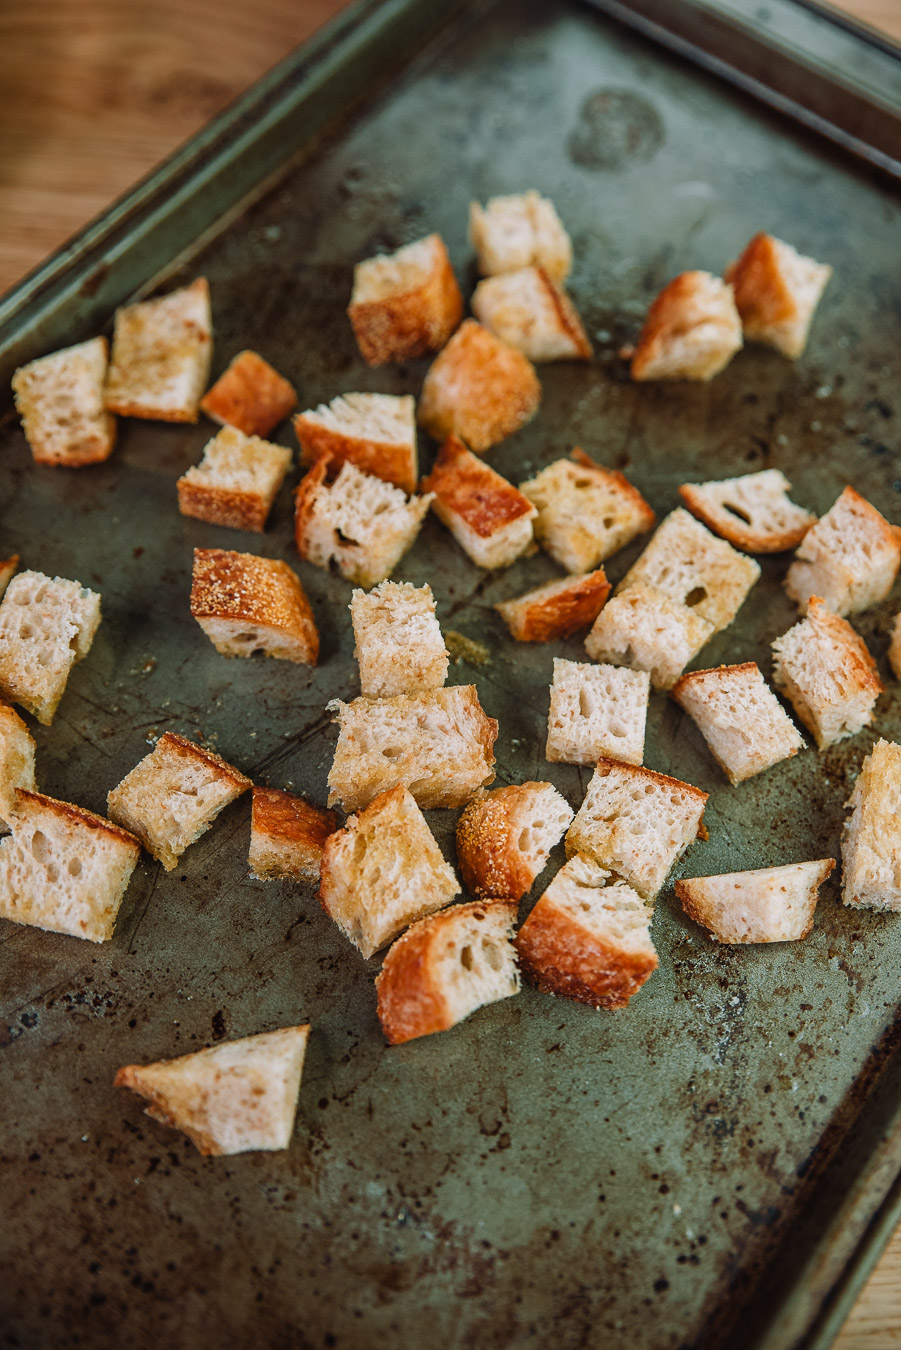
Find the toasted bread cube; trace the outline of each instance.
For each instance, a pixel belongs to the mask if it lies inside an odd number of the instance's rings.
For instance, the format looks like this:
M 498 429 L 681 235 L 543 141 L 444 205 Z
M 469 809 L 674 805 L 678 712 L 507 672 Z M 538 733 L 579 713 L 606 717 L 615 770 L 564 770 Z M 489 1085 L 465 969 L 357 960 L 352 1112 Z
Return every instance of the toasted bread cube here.
M 406 787 L 399 785 L 376 796 L 364 810 L 348 818 L 345 828 L 330 835 L 323 848 L 319 898 L 322 906 L 366 958 L 397 937 L 413 921 L 447 906 L 461 890 L 452 869 L 445 861 L 419 807 Z
M 315 665 L 318 659 L 319 637 L 312 611 L 297 575 L 285 562 L 249 554 L 217 549 L 195 549 L 190 607 L 192 615 L 220 653 L 230 657 L 250 657 L 256 652 L 301 664 Z
M 116 310 L 112 354 L 106 382 L 105 403 L 108 410 L 121 415 L 175 422 L 197 422 L 200 402 L 208 380 L 212 354 L 212 328 L 209 288 L 205 278 L 198 278 L 192 285 L 151 300 Z
M 289 878 L 297 880 L 318 880 L 323 849 L 327 839 L 338 827 L 338 816 L 333 812 L 316 807 L 288 791 L 253 786 L 249 865 L 251 876 L 258 880 Z
M 170 871 L 174 869 L 182 853 L 206 831 L 223 808 L 252 786 L 251 781 L 217 755 L 174 733 L 165 733 L 153 749 L 107 796 L 110 819 L 133 833 L 148 851 Z
M 690 715 L 702 733 L 715 759 L 733 785 L 757 774 L 804 749 L 805 742 L 763 677 L 755 662 L 683 674 L 672 690 L 672 696 Z
M 642 496 L 621 473 L 600 466 L 577 448 L 569 458 L 556 461 L 519 487 L 538 510 L 535 533 L 543 548 L 571 574 L 590 571 L 627 544 L 638 534 L 652 529 L 656 516 Z
M 401 490 L 345 461 L 334 483 L 326 483 L 327 461 L 323 459 L 315 463 L 296 489 L 295 514 L 295 540 L 300 557 L 327 570 L 333 562 L 345 579 L 366 589 L 386 579 L 415 540 L 432 499 L 429 495 L 406 498 Z
M 297 405 L 297 395 L 292 385 L 258 354 L 245 349 L 234 357 L 226 370 L 204 396 L 200 403 L 201 410 L 214 421 L 226 426 L 232 426 L 249 437 L 266 437 Z
M 563 282 L 572 266 L 572 247 L 570 239 L 552 202 L 533 189 L 521 194 L 491 198 L 484 209 L 477 201 L 470 204 L 470 239 L 476 251 L 479 270 L 485 277 L 533 266 L 541 266 L 553 281 Z
M 418 411 L 419 424 L 438 441 L 454 435 L 476 452 L 484 451 L 522 427 L 535 415 L 541 399 L 541 386 L 534 368 L 524 355 L 501 341 L 475 321 L 467 318 L 432 365 L 424 381 Z
M 694 610 L 651 586 L 638 584 L 607 601 L 585 641 L 586 652 L 595 661 L 649 672 L 653 687 L 659 689 L 670 689 L 686 667 L 716 631 L 713 625 Z
M 348 704 L 335 699 L 327 706 L 338 713 L 340 732 L 329 777 L 329 806 L 340 802 L 348 812 L 365 808 L 379 793 L 399 784 L 406 785 L 421 808 L 461 807 L 478 788 L 494 781 L 492 748 L 497 737 L 498 723 L 483 713 L 475 686 L 457 686 L 379 700 L 359 698 Z
M 559 871 L 518 932 L 515 943 L 523 972 L 544 992 L 577 1000 L 595 1008 L 624 1008 L 659 965 L 649 929 L 651 913 L 635 890 L 587 857 L 577 854 Z
M 104 406 L 103 388 L 107 369 L 108 344 L 105 338 L 98 337 L 36 360 L 15 371 L 12 383 L 17 408 L 22 418 L 24 432 L 36 462 L 55 466 L 78 467 L 107 460 L 113 450 L 116 434 L 116 419 Z
M 412 396 L 397 396 L 374 393 L 349 393 L 332 400 L 330 404 L 300 413 L 294 418 L 294 427 L 301 449 L 301 463 L 308 464 L 322 457 L 330 458 L 333 469 L 348 460 L 363 471 L 398 487 L 408 494 L 415 493 L 418 469 L 415 417 L 415 401 Z
M 817 518 L 791 501 L 787 495 L 791 485 L 779 469 L 769 469 L 743 476 L 700 484 L 682 484 L 678 490 L 685 504 L 705 525 L 737 548 L 750 553 L 780 552 L 797 546 Z
M 17 809 L 17 788 L 33 792 L 35 788 L 34 764 L 35 760 L 35 743 L 23 721 L 9 705 L 0 702 L 0 821 L 9 825 Z
M 227 1042 L 171 1060 L 144 1065 L 126 1065 L 117 1072 L 113 1086 L 128 1088 L 150 1101 L 145 1113 L 156 1121 L 184 1132 L 204 1156 L 220 1156 L 260 1150 L 271 1151 L 288 1148 L 293 1131 L 297 1102 L 310 1027 L 306 1024 Z
M 672 867 L 700 832 L 708 794 L 689 784 L 641 767 L 601 758 L 589 785 L 584 801 L 566 837 L 566 856 L 582 853 L 630 884 L 644 900 L 653 901 Z
M 520 984 L 512 938 L 516 915 L 515 904 L 475 902 L 453 906 L 417 922 L 390 948 L 376 982 L 379 1018 L 388 1043 L 394 1045 L 449 1029 L 484 1005 L 516 994 Z
M 0 605 L 0 695 L 23 706 L 43 724 L 50 725 L 63 694 L 72 666 L 89 651 L 100 620 L 100 596 L 75 581 L 48 577 L 35 571 L 24 571 L 11 581 Z
M 537 363 L 576 359 L 591 360 L 591 345 L 574 304 L 562 287 L 556 285 L 541 267 L 529 267 L 517 271 L 489 277 L 479 283 L 472 297 L 473 313 L 489 332 Z
M 519 641 L 546 642 L 569 637 L 593 625 L 611 590 L 604 569 L 600 568 L 588 574 L 569 576 L 545 584 L 510 600 L 498 603 L 494 607 L 501 615 L 514 638 Z
M 434 494 L 432 508 L 473 562 L 479 567 L 496 568 L 509 566 L 532 545 L 535 508 L 516 488 L 472 453 L 455 437 L 451 435 L 441 448 L 430 475 L 422 480 L 422 490 Z
M 884 687 L 876 672 L 876 665 L 863 640 L 846 620 L 837 615 L 818 597 L 811 597 L 805 618 L 772 643 L 774 658 L 773 680 L 776 688 L 790 700 L 803 724 L 810 730 L 820 750 L 855 734 L 872 720 L 875 704 Z
M 686 914 L 707 929 L 715 940 L 728 944 L 767 943 L 806 939 L 812 929 L 819 888 L 835 867 L 835 859 L 821 860 L 684 880 L 675 882 L 675 890 Z
M 231 528 L 259 532 L 264 530 L 269 512 L 291 463 L 291 451 L 254 436 L 247 436 L 237 428 L 225 427 L 206 445 L 200 464 L 189 468 L 177 482 L 180 514 Z
M 98 942 L 111 939 L 124 893 L 141 852 L 138 840 L 93 812 L 31 791 L 16 789 L 16 804 L 9 821 L 13 833 L 0 840 L 0 916 L 19 923 Z
M 547 862 L 551 852 L 573 820 L 573 811 L 552 784 L 532 781 L 487 791 L 480 790 L 465 808 L 457 824 L 456 839 L 458 861 L 465 886 L 474 895 L 481 899 L 519 900 L 527 893 Z
M 736 306 L 741 317 L 745 338 L 772 346 L 790 358 L 798 358 L 805 349 L 813 315 L 833 269 L 799 253 L 794 247 L 770 235 L 758 233 L 752 239 L 739 259 L 726 268 L 725 279 L 733 286 Z
M 17 569 L 20 561 L 19 554 L 15 554 L 4 560 L 0 561 L 0 600 L 3 597 L 9 584 Z
M 901 912 L 901 745 L 880 738 L 864 762 L 846 806 L 853 812 L 844 825 L 842 841 L 842 900 L 848 906 Z
M 650 308 L 631 362 L 631 376 L 634 381 L 679 380 L 708 381 L 725 367 L 743 344 L 741 322 L 731 287 L 719 278 L 702 271 L 689 271 L 679 275 L 662 290 Z
M 901 563 L 901 528 L 892 525 L 867 501 L 849 486 L 845 488 L 831 508 L 805 535 L 785 578 L 785 590 L 803 612 L 811 595 L 818 595 L 836 613 L 844 615 L 858 612 L 885 599 L 891 590 Z
M 427 584 L 417 588 L 410 583 L 384 582 L 370 592 L 354 590 L 350 606 L 362 692 L 365 696 L 383 698 L 441 688 L 446 682 L 449 660 L 435 612 L 435 603 L 431 589 Z
M 362 355 L 370 366 L 408 360 L 443 347 L 459 324 L 463 311 L 462 297 L 442 238 L 436 233 L 405 246 L 390 255 L 379 255 L 355 265 L 353 289 L 348 314 Z
M 649 673 L 606 664 L 594 665 L 555 658 L 545 755 L 548 761 L 594 766 L 601 756 L 639 765 L 643 762 L 644 744 L 650 685 Z
M 895 618 L 890 646 L 888 653 L 888 657 L 893 674 L 897 679 L 901 680 L 901 612 Z

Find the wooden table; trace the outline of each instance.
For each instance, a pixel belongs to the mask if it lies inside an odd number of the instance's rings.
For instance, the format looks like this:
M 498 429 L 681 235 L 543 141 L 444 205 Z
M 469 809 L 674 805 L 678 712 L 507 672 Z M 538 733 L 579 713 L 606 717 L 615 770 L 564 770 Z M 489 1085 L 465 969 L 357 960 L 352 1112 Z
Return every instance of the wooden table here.
M 0 118 L 0 222 L 0 290 L 1 294 L 147 172 L 340 8 L 343 0 L 160 0 L 46 0 L 38 7 L 29 0 L 7 0 L 0 10 L 0 86 L 4 94 Z M 897 1350 L 901 1345 L 901 1234 L 899 1230 L 861 1295 L 836 1343 L 836 1350 Z M 901 41 L 901 0 L 846 0 L 841 6 Z

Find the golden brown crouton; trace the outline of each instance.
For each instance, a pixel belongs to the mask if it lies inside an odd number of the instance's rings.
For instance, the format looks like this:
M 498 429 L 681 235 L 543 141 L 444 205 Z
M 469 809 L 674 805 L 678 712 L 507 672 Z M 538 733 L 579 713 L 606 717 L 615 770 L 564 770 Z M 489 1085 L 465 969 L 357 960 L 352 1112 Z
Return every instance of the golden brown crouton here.
M 731 287 L 712 274 L 701 271 L 689 271 L 679 275 L 663 289 L 651 306 L 632 358 L 631 373 L 633 380 L 690 380 L 707 381 L 722 370 L 742 346 L 742 330 Z
M 226 370 L 201 400 L 200 407 L 213 421 L 234 427 L 249 436 L 266 437 L 297 404 L 297 395 L 292 385 L 254 351 L 245 350 L 235 356 Z
M 430 475 L 422 480 L 421 491 L 434 493 L 432 508 L 474 563 L 485 568 L 507 567 L 533 543 L 532 520 L 538 512 L 520 491 L 468 450 L 456 437 L 451 436 L 441 448 Z
M 466 320 L 434 362 L 426 376 L 418 410 L 419 423 L 436 439 L 442 441 L 452 435 L 457 436 L 474 451 L 484 451 L 521 427 L 535 415 L 541 398 L 541 386 L 534 368 L 527 358 L 495 337 L 474 320 Z
M 227 656 L 248 657 L 259 651 L 273 657 L 315 666 L 318 656 L 319 636 L 311 609 L 298 577 L 286 563 L 249 554 L 217 549 L 197 549 L 194 553 L 191 599 L 191 613 L 219 652 Z
M 432 234 L 389 255 L 380 255 L 359 263 L 355 268 L 353 292 L 348 312 L 361 352 L 368 364 L 375 366 L 394 361 L 405 361 L 443 347 L 459 323 L 463 310 L 462 297 L 443 241 L 438 234 Z

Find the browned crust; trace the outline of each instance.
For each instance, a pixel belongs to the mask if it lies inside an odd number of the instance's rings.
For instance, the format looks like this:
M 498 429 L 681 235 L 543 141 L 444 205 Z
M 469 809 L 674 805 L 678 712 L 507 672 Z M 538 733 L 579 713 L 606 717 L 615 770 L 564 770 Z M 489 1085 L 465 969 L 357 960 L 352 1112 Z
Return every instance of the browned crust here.
M 313 515 L 319 491 L 325 481 L 329 463 L 328 457 L 324 456 L 314 462 L 295 490 L 295 519 L 294 524 L 295 544 L 300 556 L 306 558 L 306 529 Z
M 585 1003 L 595 1008 L 617 1009 L 624 1007 L 658 966 L 657 955 L 631 954 L 614 945 L 603 941 L 543 897 L 537 904 L 514 940 L 523 972 L 543 991 Z
M 227 527 L 256 532 L 264 531 L 269 508 L 265 498 L 260 494 L 200 484 L 186 478 L 180 478 L 177 482 L 179 510 L 182 515 Z
M 226 370 L 200 401 L 200 409 L 217 422 L 235 427 L 247 435 L 265 437 L 297 405 L 297 395 L 292 385 L 254 351 L 246 350 L 236 355 Z
M 593 354 L 592 349 L 580 317 L 571 299 L 565 291 L 551 279 L 543 267 L 537 265 L 535 270 L 555 312 L 558 326 L 572 342 L 579 358 L 590 360 Z
M 321 852 L 328 837 L 338 829 L 339 818 L 336 812 L 314 806 L 295 794 L 282 790 L 254 786 L 252 796 L 252 833 L 264 836 L 267 841 L 304 846 Z
M 505 899 L 518 901 L 531 887 L 534 877 L 517 846 L 517 829 L 516 820 L 528 796 L 523 791 L 527 784 L 502 787 L 480 795 L 466 806 L 457 824 L 456 835 L 457 858 L 464 884 L 471 893 L 483 900 Z
M 426 374 L 418 410 L 419 423 L 438 441 L 455 434 L 474 451 L 483 451 L 520 428 L 535 414 L 541 399 L 541 386 L 534 366 L 524 355 L 501 341 L 474 320 L 466 319 Z
M 159 1123 L 176 1129 L 187 1136 L 195 1145 L 202 1156 L 222 1156 L 222 1150 L 210 1135 L 188 1126 L 168 1109 L 165 1095 L 152 1088 L 143 1081 L 143 1070 L 157 1066 L 126 1065 L 118 1070 L 113 1082 L 113 1087 L 126 1087 L 144 1098 L 148 1103 L 144 1113 Z
M 168 732 L 159 738 L 153 753 L 160 748 L 171 751 L 177 756 L 198 760 L 215 770 L 223 777 L 228 778 L 235 787 L 242 793 L 252 787 L 252 780 L 241 773 L 218 755 L 175 733 Z
M 722 665 L 718 667 L 683 674 L 676 682 L 670 691 L 671 696 L 681 704 L 681 695 L 684 690 L 696 683 L 701 685 L 709 676 L 732 676 L 742 674 L 760 674 L 760 669 L 756 662 L 751 661 L 732 665 Z
M 487 538 L 523 516 L 536 514 L 533 505 L 519 490 L 469 451 L 457 437 L 451 435 L 441 447 L 431 473 L 423 479 L 420 488 L 421 493 L 433 492 L 436 498 L 435 509 L 458 517 L 481 538 Z
M 751 239 L 741 256 L 726 269 L 724 279 L 733 286 L 736 306 L 744 325 L 773 325 L 792 320 L 797 314 L 797 305 L 781 274 L 774 238 L 768 234 L 758 233 Z
M 128 845 L 134 852 L 136 858 L 140 855 L 141 845 L 137 838 L 126 830 L 114 824 L 107 819 L 76 805 L 64 802 L 34 791 L 19 788 L 15 789 L 17 799 L 25 810 L 30 804 L 44 809 L 74 825 L 88 828 L 99 833 L 107 835 L 118 843 Z
M 592 626 L 606 602 L 611 589 L 602 566 L 592 572 L 573 577 L 569 586 L 529 603 L 528 594 L 495 606 L 507 623 L 514 639 L 526 642 L 545 642 L 566 638 Z
M 620 495 L 628 499 L 631 509 L 640 520 L 636 533 L 643 533 L 652 528 L 656 522 L 656 514 L 638 490 L 620 471 L 607 468 L 599 464 L 589 456 L 579 447 L 574 447 L 569 458 L 582 468 L 592 471 L 603 478 L 604 482 L 615 488 Z
M 315 665 L 318 658 L 319 637 L 313 614 L 298 577 L 286 563 L 277 559 L 266 559 L 249 554 L 218 549 L 195 549 L 190 606 L 192 616 L 197 619 L 214 619 L 267 625 L 301 642 L 306 650 L 307 663 Z
M 725 523 L 721 516 L 708 509 L 705 502 L 697 496 L 697 485 L 683 484 L 678 487 L 679 494 L 687 508 L 711 530 L 734 546 L 746 552 L 761 553 L 772 553 L 786 551 L 797 546 L 816 521 L 812 517 L 808 522 L 793 529 L 766 533 L 752 530 L 737 518 Z
M 304 412 L 294 418 L 293 424 L 301 450 L 301 462 L 306 465 L 323 457 L 331 460 L 331 472 L 337 471 L 344 462 L 350 462 L 363 471 L 402 488 L 409 496 L 415 492 L 417 465 L 415 445 L 384 442 L 349 436 L 309 419 Z
M 10 581 L 18 568 L 20 561 L 20 555 L 14 554 L 0 562 L 0 598 L 3 595 Z
M 690 311 L 698 286 L 697 271 L 688 271 L 678 275 L 664 287 L 651 304 L 639 337 L 631 356 L 631 379 L 638 381 L 645 379 L 648 367 L 658 358 L 658 342 L 684 336 L 695 324 L 686 321 L 686 312 Z
M 362 355 L 370 366 L 410 359 L 443 347 L 459 323 L 463 313 L 463 299 L 445 245 L 438 236 L 439 254 L 430 276 L 419 287 L 374 301 L 350 304 L 347 311 Z

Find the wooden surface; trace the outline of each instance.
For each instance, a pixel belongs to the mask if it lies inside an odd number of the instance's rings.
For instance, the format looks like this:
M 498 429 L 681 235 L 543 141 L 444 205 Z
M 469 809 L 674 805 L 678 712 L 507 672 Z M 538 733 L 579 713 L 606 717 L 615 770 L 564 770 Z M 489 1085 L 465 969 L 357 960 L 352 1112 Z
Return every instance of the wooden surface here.
M 6 0 L 0 8 L 0 145 L 0 294 L 127 189 L 342 6 L 339 0 L 159 0 L 151 6 L 143 0 Z M 898 1350 L 901 1345 L 901 1234 L 899 1230 L 863 1292 L 836 1343 L 836 1350 Z M 901 0 L 848 0 L 840 6 L 901 40 Z

